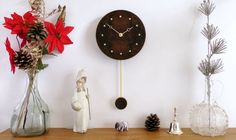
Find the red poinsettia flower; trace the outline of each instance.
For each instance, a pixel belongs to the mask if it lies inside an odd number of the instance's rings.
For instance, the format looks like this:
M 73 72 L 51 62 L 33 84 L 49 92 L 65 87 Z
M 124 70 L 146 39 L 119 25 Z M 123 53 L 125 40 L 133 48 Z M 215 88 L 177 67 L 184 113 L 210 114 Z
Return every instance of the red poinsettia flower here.
M 6 48 L 6 50 L 7 50 L 9 54 L 9 58 L 11 66 L 11 70 L 14 74 L 15 73 L 15 69 L 14 58 L 16 54 L 14 50 L 12 49 L 9 41 L 7 37 L 5 44 Z
M 68 34 L 75 28 L 71 26 L 64 26 L 64 22 L 63 19 L 59 19 L 55 26 L 54 24 L 53 24 L 49 22 L 45 22 L 45 26 L 48 32 L 48 35 L 46 39 L 45 38 L 45 42 L 49 44 L 48 51 L 50 53 L 57 48 L 58 52 L 61 53 L 64 51 L 64 45 L 73 44 L 73 43 L 68 36 Z
M 24 14 L 23 17 L 19 15 L 16 13 L 11 14 L 11 18 L 4 17 L 5 20 L 4 27 L 11 30 L 11 34 L 15 34 L 19 36 L 22 40 L 23 39 L 22 45 L 24 45 L 26 42 L 27 37 L 27 33 L 29 29 L 29 27 L 34 25 L 36 24 L 37 18 L 34 16 L 29 12 L 28 12 Z

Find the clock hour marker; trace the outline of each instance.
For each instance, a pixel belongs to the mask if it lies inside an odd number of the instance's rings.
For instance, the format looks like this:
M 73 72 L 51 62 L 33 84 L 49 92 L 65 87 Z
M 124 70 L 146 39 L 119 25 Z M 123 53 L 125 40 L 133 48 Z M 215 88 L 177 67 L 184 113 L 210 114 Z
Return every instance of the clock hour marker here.
M 133 52 L 131 51 L 133 50 L 129 50 L 129 53 Z
M 134 26 L 139 27 L 139 25 L 137 24 Z
M 119 15 L 119 18 L 122 18 L 122 15 Z
M 104 35 L 105 34 L 101 34 L 102 38 Z
M 106 42 L 105 44 L 104 42 L 104 46 L 107 46 Z
M 110 18 L 111 22 L 113 19 L 114 18 Z
M 123 55 L 123 53 L 120 53 L 120 55 Z
M 140 32 L 138 35 L 139 36 L 141 36 Z
M 111 53 L 113 53 L 113 50 L 110 50 Z
M 104 27 L 106 27 L 105 23 L 103 26 Z
M 138 46 L 138 43 L 135 43 L 136 46 Z
M 131 18 L 128 19 L 131 20 Z

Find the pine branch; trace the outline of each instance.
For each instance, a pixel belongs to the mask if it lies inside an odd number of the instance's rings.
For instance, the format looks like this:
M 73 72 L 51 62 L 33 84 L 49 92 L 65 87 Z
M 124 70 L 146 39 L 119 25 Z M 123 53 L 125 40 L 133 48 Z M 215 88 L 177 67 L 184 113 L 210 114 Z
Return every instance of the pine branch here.
M 200 7 L 198 9 L 201 13 L 207 16 L 208 16 L 214 11 L 215 7 L 216 7 L 214 3 L 210 2 L 209 0 L 207 1 L 204 0 L 203 3 L 201 3 Z
M 221 59 L 216 59 L 218 60 L 212 60 L 211 63 L 211 74 L 216 74 L 222 72 L 223 72 L 223 63 Z
M 221 59 L 213 60 L 210 61 L 210 63 L 207 59 L 203 59 L 205 60 L 202 60 L 198 68 L 205 76 L 208 76 L 219 73 L 223 71 L 223 63 Z
M 57 13 L 60 13 L 61 12 L 63 8 L 59 5 L 58 8 L 52 10 L 50 13 L 46 14 L 45 19 Z
M 212 54 L 219 54 L 224 53 L 224 52 L 226 49 L 226 41 L 223 39 L 215 39 L 217 40 L 213 41 L 214 42 L 210 45 Z
M 207 59 L 205 59 L 201 61 L 198 67 L 198 68 L 202 73 L 203 75 L 208 76 L 209 76 L 210 72 L 209 63 Z
M 215 28 L 213 24 L 209 25 L 207 23 L 207 26 L 203 28 L 202 32 L 200 33 L 207 38 L 209 40 L 211 40 L 220 33 L 220 32 L 217 26 Z

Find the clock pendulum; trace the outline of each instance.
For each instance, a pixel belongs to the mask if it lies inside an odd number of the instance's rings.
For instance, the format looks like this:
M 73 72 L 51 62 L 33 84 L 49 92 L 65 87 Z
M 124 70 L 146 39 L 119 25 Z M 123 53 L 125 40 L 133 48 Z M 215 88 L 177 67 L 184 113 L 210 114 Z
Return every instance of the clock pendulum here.
M 119 88 L 120 92 L 120 97 L 117 98 L 115 102 L 115 106 L 119 109 L 121 109 L 121 110 L 126 108 L 127 104 L 127 100 L 124 98 L 123 93 L 123 75 L 122 66 L 122 62 L 120 59 L 119 64 L 119 78 L 120 84 L 119 82 L 120 90 Z
M 116 100 L 115 104 L 118 109 L 125 109 L 127 105 L 127 100 L 123 97 L 122 80 L 122 60 L 125 60 L 135 56 L 135 55 L 139 53 L 143 46 L 145 41 L 146 35 L 145 28 L 142 22 L 139 18 L 138 16 L 131 12 L 124 10 L 117 10 L 109 13 L 104 16 L 100 21 L 97 27 L 96 36 L 96 40 L 99 47 L 102 52 L 109 57 L 120 61 L 120 97 L 116 99 Z

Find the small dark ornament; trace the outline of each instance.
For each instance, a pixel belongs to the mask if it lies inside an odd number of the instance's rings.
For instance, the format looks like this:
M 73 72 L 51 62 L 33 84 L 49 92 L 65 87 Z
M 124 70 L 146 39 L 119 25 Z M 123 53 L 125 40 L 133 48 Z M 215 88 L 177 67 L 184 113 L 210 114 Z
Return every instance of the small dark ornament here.
M 117 122 L 115 125 L 115 129 L 120 132 L 128 131 L 128 123 L 123 121 L 121 122 Z
M 115 104 L 116 107 L 121 110 L 125 109 L 127 105 L 127 100 L 125 98 L 121 97 L 120 97 L 116 99 Z
M 32 41 L 39 41 L 43 40 L 47 37 L 47 33 L 44 29 L 43 23 L 40 22 L 38 23 L 34 26 L 30 27 L 30 28 L 27 34 L 28 39 Z
M 145 122 L 145 126 L 148 131 L 154 131 L 159 130 L 160 126 L 160 120 L 156 114 L 150 114 L 147 118 Z
M 34 65 L 33 61 L 34 63 L 34 57 L 33 59 L 32 55 L 27 52 L 23 50 L 18 51 L 20 52 L 16 52 L 16 54 L 14 58 L 14 62 L 17 67 L 19 67 L 19 69 L 23 69 L 25 70 L 30 68 Z

